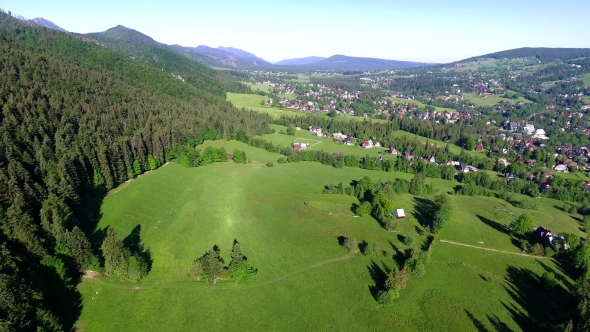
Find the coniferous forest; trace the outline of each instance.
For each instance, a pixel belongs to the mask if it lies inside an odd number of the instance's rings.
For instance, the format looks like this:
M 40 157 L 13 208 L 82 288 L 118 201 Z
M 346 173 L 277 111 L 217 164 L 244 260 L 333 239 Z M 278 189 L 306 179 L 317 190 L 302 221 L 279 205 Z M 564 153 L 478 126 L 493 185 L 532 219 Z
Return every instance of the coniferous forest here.
M 108 232 L 96 230 L 98 203 L 107 190 L 166 160 L 166 151 L 172 147 L 199 144 L 206 139 L 247 139 L 257 134 L 269 133 L 269 116 L 237 109 L 225 101 L 224 85 L 205 72 L 201 80 L 215 84 L 188 84 L 168 73 L 130 59 L 126 56 L 96 44 L 79 40 L 65 34 L 34 26 L 0 12 L 0 316 L 0 331 L 22 331 L 33 330 L 56 331 L 71 329 L 81 309 L 80 296 L 75 287 L 83 272 L 93 266 L 105 264 L 100 247 Z M 130 268 L 139 254 L 128 252 Z M 143 264 L 136 272 L 146 273 Z M 198 72 L 190 78 L 199 82 Z M 111 247 L 116 251 L 120 244 L 114 243 Z

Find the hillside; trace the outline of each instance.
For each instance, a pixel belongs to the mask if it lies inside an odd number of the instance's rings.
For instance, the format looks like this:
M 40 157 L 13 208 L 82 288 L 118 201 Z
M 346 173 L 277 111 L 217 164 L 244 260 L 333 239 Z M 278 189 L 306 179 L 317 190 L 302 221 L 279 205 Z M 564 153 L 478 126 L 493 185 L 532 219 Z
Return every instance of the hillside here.
M 335 55 L 326 59 L 308 64 L 308 65 L 303 66 L 312 70 L 378 70 L 393 69 L 412 68 L 425 66 L 429 64 L 406 61 L 388 60 L 373 58 L 353 57 L 342 55 Z
M 186 47 L 184 48 L 178 48 L 186 51 L 194 51 L 208 56 L 219 64 L 230 67 L 272 67 L 272 64 L 248 52 L 239 49 L 222 47 L 214 48 L 204 45 L 200 45 L 195 48 Z
M 168 74 L 107 48 L 72 37 L 60 32 L 32 26 L 0 12 L 0 27 L 3 35 L 0 41 L 0 99 L 3 105 L 0 129 L 0 241 L 0 329 L 10 331 L 58 331 L 71 330 L 81 311 L 81 295 L 75 287 L 86 269 L 100 269 L 102 232 L 95 229 L 104 192 L 164 162 L 171 147 L 200 143 L 206 138 L 243 138 L 269 132 L 270 117 L 238 110 L 225 101 L 223 90 L 203 89 L 187 84 Z
M 309 57 L 299 58 L 289 59 L 283 60 L 275 63 L 275 65 L 294 66 L 306 65 L 327 59 L 324 57 L 311 56 Z
M 205 90 L 217 95 L 224 96 L 225 91 L 240 92 L 250 91 L 245 85 L 238 83 L 226 72 L 213 70 L 208 66 L 216 63 L 205 61 L 208 57 L 198 54 L 190 54 L 171 46 L 157 42 L 150 37 L 138 31 L 120 25 L 103 32 L 78 35 L 82 39 L 91 40 L 117 51 L 127 54 L 136 60 L 142 61 L 159 70 L 181 81 L 189 84 L 199 89 Z
M 563 60 L 584 57 L 590 57 L 590 48 L 537 48 L 525 47 L 516 49 L 502 51 L 484 55 L 474 57 L 459 61 L 460 62 L 466 62 L 481 59 L 490 58 L 494 59 L 515 58 L 521 58 L 525 57 L 532 58 L 536 58 L 542 62 L 549 62 L 557 60 Z

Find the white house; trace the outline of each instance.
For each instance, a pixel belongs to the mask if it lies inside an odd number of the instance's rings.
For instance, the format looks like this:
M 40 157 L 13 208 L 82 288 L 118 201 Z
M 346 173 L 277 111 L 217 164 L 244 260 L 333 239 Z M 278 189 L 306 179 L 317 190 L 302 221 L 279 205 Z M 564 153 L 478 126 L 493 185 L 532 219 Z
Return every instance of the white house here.
M 322 128 L 320 127 L 314 127 L 310 126 L 309 129 L 310 132 L 316 134 L 318 136 L 322 136 Z
M 547 135 L 546 137 L 546 132 L 542 129 L 537 129 L 533 137 L 534 138 L 544 140 L 548 139 Z
M 393 214 L 397 219 L 401 219 L 405 218 L 405 213 L 404 209 L 396 209 L 393 213 Z
M 569 172 L 567 165 L 562 164 L 560 165 L 556 165 L 554 168 L 555 171 L 562 172 Z
M 533 124 L 526 124 L 523 129 L 523 132 L 526 134 L 533 134 L 535 132 L 535 128 Z

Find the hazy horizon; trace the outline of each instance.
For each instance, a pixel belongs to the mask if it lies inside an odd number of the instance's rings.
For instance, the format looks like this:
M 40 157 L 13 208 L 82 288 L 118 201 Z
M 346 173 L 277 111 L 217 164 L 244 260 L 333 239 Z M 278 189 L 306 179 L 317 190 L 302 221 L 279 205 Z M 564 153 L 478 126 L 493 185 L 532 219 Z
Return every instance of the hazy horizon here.
M 326 1 L 316 2 L 305 0 L 295 3 L 275 3 L 268 5 L 259 0 L 249 2 L 227 1 L 222 4 L 181 1 L 169 1 L 165 3 L 132 4 L 105 0 L 99 3 L 82 4 L 69 0 L 58 0 L 50 2 L 35 0 L 22 1 L 8 0 L 1 4 L 0 8 L 30 19 L 42 17 L 69 31 L 78 33 L 101 32 L 118 25 L 122 25 L 148 35 L 158 42 L 194 47 L 199 45 L 232 47 L 242 49 L 273 63 L 281 60 L 313 56 L 328 57 L 336 54 L 418 62 L 445 63 L 494 52 L 523 47 L 553 47 L 590 48 L 590 39 L 584 38 L 583 33 L 590 30 L 590 21 L 583 16 L 590 11 L 590 4 L 571 0 L 564 0 L 558 5 L 545 1 L 522 0 L 517 3 L 504 0 L 499 0 L 492 5 L 464 1 L 415 1 L 410 4 L 370 0 L 360 6 L 350 1 Z

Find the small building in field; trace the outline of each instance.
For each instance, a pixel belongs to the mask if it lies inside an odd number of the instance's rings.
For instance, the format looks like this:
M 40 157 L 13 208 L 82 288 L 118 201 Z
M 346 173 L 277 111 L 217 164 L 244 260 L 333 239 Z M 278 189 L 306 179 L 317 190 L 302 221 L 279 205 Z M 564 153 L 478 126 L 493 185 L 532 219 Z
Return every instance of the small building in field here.
M 395 147 L 391 147 L 390 150 L 390 154 L 394 156 L 397 156 L 398 154 L 398 153 Z
M 404 209 L 396 209 L 393 213 L 394 216 L 398 219 L 404 219 L 405 217 L 405 213 Z
M 365 148 L 373 148 L 374 145 L 373 144 L 372 140 L 367 140 L 369 141 L 363 141 L 362 143 L 362 147 Z

